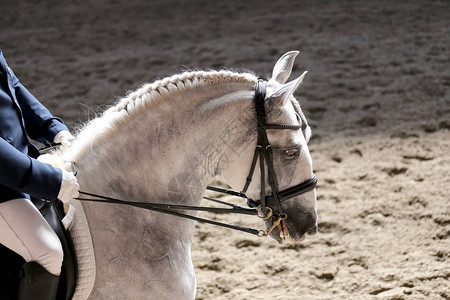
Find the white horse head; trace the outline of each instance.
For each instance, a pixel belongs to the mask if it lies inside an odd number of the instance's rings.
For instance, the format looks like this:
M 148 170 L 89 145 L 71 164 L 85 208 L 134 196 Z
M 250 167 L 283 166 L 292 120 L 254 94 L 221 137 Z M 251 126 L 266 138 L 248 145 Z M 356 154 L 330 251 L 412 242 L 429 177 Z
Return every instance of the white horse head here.
M 266 101 L 265 106 L 267 114 L 267 123 L 274 124 L 300 124 L 303 130 L 268 130 L 268 138 L 272 145 L 275 171 L 278 179 L 279 189 L 283 190 L 312 178 L 312 161 L 307 144 L 311 135 L 311 130 L 297 100 L 293 96 L 294 91 L 298 88 L 307 72 L 305 72 L 298 78 L 286 83 L 291 73 L 295 58 L 299 51 L 291 51 L 282 56 L 275 65 L 272 76 L 268 82 Z M 316 193 L 315 189 L 291 199 L 284 201 L 281 205 L 288 217 L 284 220 L 271 232 L 271 236 L 279 242 L 288 241 L 302 241 L 308 234 L 313 236 L 317 231 Z M 248 174 L 249 165 L 251 160 L 251 152 L 247 151 L 241 154 L 242 159 L 234 158 L 235 163 L 222 174 L 233 188 L 241 188 L 245 178 Z M 260 180 L 260 173 L 257 173 L 247 194 L 251 199 L 258 199 L 261 187 Z M 272 228 L 272 219 L 267 219 L 266 228 Z M 266 194 L 272 193 L 270 185 L 266 183 Z
M 81 190 L 107 196 L 135 201 L 199 205 L 208 182 L 216 175 L 221 175 L 234 189 L 242 189 L 250 168 L 258 134 L 253 100 L 258 79 L 252 74 L 227 71 L 195 71 L 180 74 L 146 85 L 128 95 L 83 128 L 77 136 L 71 149 L 62 154 L 62 160 L 76 162 Z M 71 231 L 78 253 L 91 246 L 95 251 L 95 262 L 87 260 L 88 255 L 83 256 L 83 267 L 95 269 L 95 285 L 92 276 L 80 276 L 75 298 L 85 299 L 85 294 L 96 299 L 109 299 L 111 295 L 119 299 L 141 299 L 151 297 L 163 299 L 191 299 L 195 297 L 195 275 L 190 255 L 194 221 L 126 206 L 73 201 L 78 208 Z M 266 130 L 273 149 L 273 164 L 280 190 L 294 186 L 312 177 L 312 164 L 307 145 L 310 135 L 310 130 L 298 103 L 292 95 L 303 79 L 304 75 L 286 84 L 297 52 L 289 52 L 279 59 L 267 84 L 267 95 L 265 103 L 267 123 L 301 125 L 302 130 Z M 270 233 L 278 241 L 302 240 L 306 235 L 315 233 L 317 228 L 316 198 L 315 189 L 280 203 L 287 217 Z M 246 194 L 253 199 L 259 199 L 261 173 L 256 169 L 254 178 Z M 86 238 L 85 232 L 89 228 L 92 238 L 91 244 Z M 273 193 L 268 182 L 266 194 Z M 266 227 L 272 227 L 272 221 L 268 218 Z

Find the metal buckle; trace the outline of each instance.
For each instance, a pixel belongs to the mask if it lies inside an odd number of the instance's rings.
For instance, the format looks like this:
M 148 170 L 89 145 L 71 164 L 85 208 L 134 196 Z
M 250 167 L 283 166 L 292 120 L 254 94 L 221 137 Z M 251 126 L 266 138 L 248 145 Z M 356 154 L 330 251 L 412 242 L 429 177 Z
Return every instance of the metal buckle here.
M 258 236 L 262 237 L 266 237 L 279 225 L 281 221 L 286 219 L 287 218 L 287 214 L 283 213 L 283 215 L 277 217 L 279 218 L 273 221 L 273 225 L 271 227 L 268 231 L 264 231 L 260 230 L 260 233 L 259 231 Z
M 277 218 L 278 219 L 274 220 L 272 226 L 267 231 L 261 230 L 259 231 L 258 236 L 261 237 L 266 237 L 279 225 L 281 221 L 286 219 L 288 214 L 284 213 L 282 215 L 276 216 Z M 263 216 L 260 216 L 258 213 L 258 217 L 265 221 L 266 221 L 272 217 L 274 217 L 273 210 L 271 207 L 265 207 L 269 210 L 267 214 Z M 259 207 L 255 209 L 259 212 L 262 212 L 262 208 L 260 205 Z
M 273 216 L 273 209 L 271 207 L 267 207 L 265 208 L 269 210 L 269 211 L 265 216 L 261 216 L 258 214 L 257 216 L 263 220 L 265 221 L 269 219 L 269 218 Z M 257 211 L 262 213 L 263 215 L 262 208 L 261 206 L 260 206 L 256 208 Z

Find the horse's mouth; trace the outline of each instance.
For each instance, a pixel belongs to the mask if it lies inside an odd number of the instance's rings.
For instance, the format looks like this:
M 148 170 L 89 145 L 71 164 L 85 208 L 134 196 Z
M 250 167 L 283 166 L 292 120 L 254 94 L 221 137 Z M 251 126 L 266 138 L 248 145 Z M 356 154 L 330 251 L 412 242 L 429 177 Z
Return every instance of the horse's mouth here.
M 276 228 L 279 232 L 278 234 L 279 238 L 275 238 L 280 244 L 285 243 L 291 243 L 300 242 L 306 239 L 307 234 L 306 233 L 302 236 L 299 238 L 293 238 L 289 233 L 289 231 L 284 221 L 281 221 L 277 227 Z

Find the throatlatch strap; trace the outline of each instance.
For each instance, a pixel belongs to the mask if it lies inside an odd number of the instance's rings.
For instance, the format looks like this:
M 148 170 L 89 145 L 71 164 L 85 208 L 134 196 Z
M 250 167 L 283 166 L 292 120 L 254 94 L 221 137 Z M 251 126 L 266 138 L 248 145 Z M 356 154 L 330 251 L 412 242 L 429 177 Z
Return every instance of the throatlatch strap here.
M 263 144 L 265 143 L 261 143 L 262 151 L 261 149 L 259 159 L 260 163 L 260 167 L 261 187 L 260 195 L 262 212 L 265 214 L 266 214 L 266 206 L 265 187 L 265 173 L 264 154 L 264 148 L 262 148 L 267 146 Z M 260 140 L 260 138 L 257 139 Z
M 261 150 L 261 145 L 257 144 L 255 150 L 251 166 L 248 177 L 247 177 L 245 185 L 243 189 L 242 188 L 242 193 L 244 193 L 245 194 L 252 180 L 253 174 L 254 173 L 257 161 L 258 158 Z
M 261 185 L 261 206 L 264 213 L 265 211 L 266 202 L 265 199 L 265 170 L 263 154 L 265 150 L 264 147 L 268 146 L 263 137 L 265 131 L 264 127 L 265 123 L 265 108 L 266 86 L 266 82 L 262 79 L 258 79 L 255 89 L 254 104 L 256 112 L 258 124 L 257 130 L 258 134 L 257 143 L 254 153 L 252 162 L 251 167 L 244 186 L 242 193 L 246 192 L 252 180 L 258 158 L 260 159 Z

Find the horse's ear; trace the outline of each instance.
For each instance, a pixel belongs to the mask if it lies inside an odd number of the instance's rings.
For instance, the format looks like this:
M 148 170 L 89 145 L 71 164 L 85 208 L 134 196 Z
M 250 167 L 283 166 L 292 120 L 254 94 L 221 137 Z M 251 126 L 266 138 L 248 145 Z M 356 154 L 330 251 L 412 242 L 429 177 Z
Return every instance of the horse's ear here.
M 284 84 L 290 76 L 296 56 L 299 54 L 299 51 L 291 51 L 286 53 L 278 60 L 273 69 L 271 81 L 275 81 L 281 84 Z
M 307 71 L 305 71 L 300 77 L 290 82 L 285 84 L 277 89 L 271 94 L 269 95 L 271 104 L 278 105 L 283 105 L 288 101 L 290 97 L 295 91 L 298 87 L 304 78 L 305 74 L 306 76 Z

